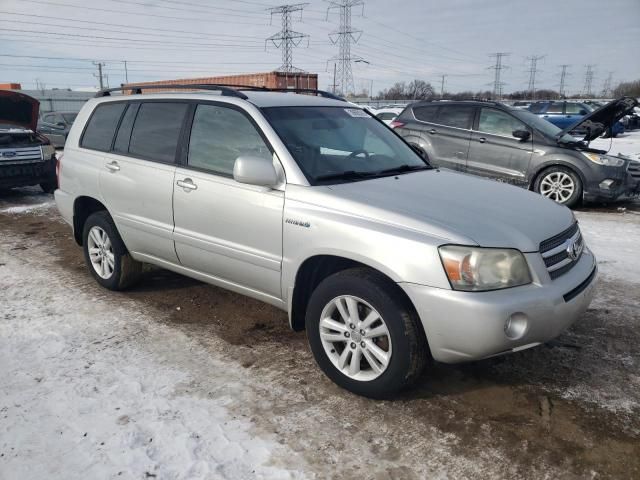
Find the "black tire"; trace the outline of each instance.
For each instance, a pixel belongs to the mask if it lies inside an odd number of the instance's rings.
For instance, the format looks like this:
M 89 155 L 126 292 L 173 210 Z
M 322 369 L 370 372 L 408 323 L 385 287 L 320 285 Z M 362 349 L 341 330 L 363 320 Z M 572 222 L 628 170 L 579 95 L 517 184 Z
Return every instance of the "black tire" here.
M 83 243 L 83 250 L 86 263 L 90 273 L 100 285 L 108 289 L 116 291 L 123 290 L 129 287 L 139 280 L 142 270 L 142 263 L 133 259 L 127 250 L 110 215 L 105 211 L 100 211 L 90 215 L 85 222 L 82 235 Z M 94 268 L 90 258 L 88 247 L 89 243 L 88 238 L 90 230 L 94 227 L 98 227 L 104 231 L 108 237 L 111 243 L 114 257 L 114 264 L 112 273 L 109 278 L 102 278 Z
M 53 181 L 49 181 L 40 183 L 40 186 L 44 193 L 50 194 L 54 193 L 57 187 L 57 183 L 54 179 Z
M 323 280 L 312 293 L 308 306 L 305 320 L 308 340 L 316 361 L 325 374 L 339 386 L 359 395 L 377 399 L 388 398 L 411 385 L 420 377 L 428 358 L 428 345 L 420 321 L 411 304 L 398 290 L 398 286 L 376 271 L 366 268 L 353 268 L 336 273 Z M 334 365 L 324 349 L 320 335 L 320 318 L 324 308 L 334 299 L 342 295 L 350 295 L 360 298 L 372 306 L 383 318 L 390 335 L 392 352 L 387 368 L 376 378 L 366 381 L 353 379 L 344 374 Z
M 564 201 L 558 201 L 551 197 L 551 199 L 570 208 L 578 206 L 581 202 L 583 194 L 583 184 L 581 178 L 576 172 L 569 168 L 561 166 L 554 166 L 546 169 L 539 173 L 534 184 L 534 191 L 542 195 L 544 195 L 541 190 L 543 180 L 550 175 L 557 173 L 563 173 L 569 176 L 572 180 L 575 187 L 573 192 L 569 198 Z

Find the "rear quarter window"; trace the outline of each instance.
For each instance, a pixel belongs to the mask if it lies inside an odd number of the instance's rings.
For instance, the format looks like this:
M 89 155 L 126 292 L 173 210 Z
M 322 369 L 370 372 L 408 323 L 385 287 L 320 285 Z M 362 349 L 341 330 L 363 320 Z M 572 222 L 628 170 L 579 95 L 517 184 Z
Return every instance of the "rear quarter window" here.
M 106 103 L 97 106 L 90 118 L 82 137 L 80 146 L 84 148 L 102 151 L 109 151 L 121 116 L 126 106 L 125 103 Z

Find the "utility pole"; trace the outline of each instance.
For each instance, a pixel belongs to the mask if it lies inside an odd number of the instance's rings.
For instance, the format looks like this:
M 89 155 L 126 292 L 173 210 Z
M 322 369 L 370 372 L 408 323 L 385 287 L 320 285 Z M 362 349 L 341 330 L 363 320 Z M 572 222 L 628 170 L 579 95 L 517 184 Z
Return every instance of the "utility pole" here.
M 444 96 L 444 90 L 445 80 L 448 75 L 444 74 L 442 75 L 441 76 L 441 85 L 440 98 L 442 99 Z
M 594 69 L 595 65 L 591 64 L 587 65 L 586 64 L 585 80 L 583 88 L 583 94 L 587 99 L 593 96 L 592 88 L 594 76 Z
M 605 79 L 601 95 L 603 97 L 601 98 L 606 98 L 610 96 L 612 80 L 613 72 L 609 72 L 607 78 Z
M 566 96 L 565 88 L 566 84 L 567 70 L 570 65 L 566 64 L 562 64 L 564 65 L 560 65 L 561 69 L 559 92 L 561 98 L 565 98 Z
M 129 84 L 128 77 L 128 72 L 127 65 L 127 61 L 124 61 L 125 77 L 125 83 Z
M 536 74 L 538 70 L 537 67 L 537 62 L 545 57 L 545 55 L 534 55 L 527 58 L 530 62 L 528 91 L 530 92 L 530 98 L 535 100 L 535 86 Z
M 336 70 L 337 66 L 335 62 L 334 64 L 333 74 L 332 93 L 334 93 L 335 95 L 337 86 L 336 83 Z
M 339 92 L 344 95 L 354 91 L 354 86 L 352 68 L 352 61 L 359 60 L 363 60 L 362 58 L 351 54 L 351 43 L 357 43 L 362 34 L 361 30 L 353 29 L 351 25 L 352 7 L 362 6 L 364 10 L 364 4 L 363 0 L 329 0 L 329 6 L 327 9 L 327 20 L 331 9 L 338 9 L 340 16 L 340 23 L 338 29 L 329 34 L 329 38 L 333 44 L 338 44 L 339 48 L 339 54 L 328 60 L 337 62 L 337 77 L 340 85 Z
M 307 3 L 283 5 L 267 9 L 270 13 L 272 19 L 274 14 L 281 14 L 281 31 L 275 34 L 266 39 L 265 44 L 266 49 L 266 42 L 271 42 L 277 48 L 282 49 L 282 64 L 278 70 L 285 72 L 292 72 L 296 70 L 293 66 L 293 48 L 299 46 L 303 39 L 307 38 L 310 36 L 292 30 L 292 13 L 300 11 L 302 16 L 302 10 L 309 4 Z
M 505 83 L 501 81 L 501 71 L 509 67 L 503 64 L 503 59 L 510 55 L 509 53 L 505 52 L 498 52 L 488 55 L 491 57 L 495 57 L 496 61 L 495 65 L 488 68 L 495 70 L 493 86 L 493 94 L 494 100 L 501 100 L 503 93 L 503 87 Z
M 104 63 L 98 62 L 93 62 L 94 65 L 97 66 L 98 70 L 98 74 L 93 76 L 99 79 L 99 84 L 100 90 L 104 90 L 104 81 L 103 76 L 102 69 L 105 65 Z

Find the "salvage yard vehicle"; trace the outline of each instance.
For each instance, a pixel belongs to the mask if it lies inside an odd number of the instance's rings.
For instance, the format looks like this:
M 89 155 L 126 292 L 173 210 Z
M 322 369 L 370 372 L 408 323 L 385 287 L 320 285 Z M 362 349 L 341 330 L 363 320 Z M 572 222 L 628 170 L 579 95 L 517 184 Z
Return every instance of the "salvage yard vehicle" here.
M 64 147 L 65 142 L 71 127 L 77 115 L 77 112 L 49 112 L 43 115 L 37 127 L 37 131 L 49 139 L 55 147 Z
M 337 384 L 353 392 L 375 398 L 387 397 L 415 382 L 430 359 L 450 363 L 470 361 L 530 348 L 556 337 L 584 314 L 592 298 L 597 270 L 595 257 L 586 246 L 571 210 L 523 189 L 434 168 L 398 135 L 371 114 L 329 93 L 297 89 L 288 93 L 217 85 L 152 85 L 152 89 L 197 89 L 201 91 L 142 94 L 143 86 L 131 87 L 132 95 L 111 95 L 109 89 L 86 103 L 69 133 L 55 197 L 61 215 L 72 227 L 75 240 L 82 247 L 89 272 L 101 286 L 119 291 L 139 280 L 143 261 L 267 302 L 288 312 L 291 328 L 306 331 L 311 349 L 320 368 Z
M 56 186 L 56 163 L 55 150 L 49 140 L 35 131 L 38 117 L 39 103 L 36 99 L 18 92 L 0 90 L 0 188 L 6 188 L 39 185 L 46 193 L 53 193 Z
M 437 166 L 485 177 L 527 188 L 568 207 L 577 206 L 583 199 L 589 201 L 610 201 L 640 193 L 640 170 L 636 162 L 617 156 L 608 155 L 606 151 L 590 148 L 589 143 L 607 130 L 638 103 L 637 99 L 622 97 L 588 114 L 563 130 L 529 112 L 496 102 L 476 101 L 441 102 L 437 101 L 425 101 L 410 105 L 391 125 L 406 140 Z M 569 133 L 577 129 L 584 130 L 584 138 L 580 140 Z

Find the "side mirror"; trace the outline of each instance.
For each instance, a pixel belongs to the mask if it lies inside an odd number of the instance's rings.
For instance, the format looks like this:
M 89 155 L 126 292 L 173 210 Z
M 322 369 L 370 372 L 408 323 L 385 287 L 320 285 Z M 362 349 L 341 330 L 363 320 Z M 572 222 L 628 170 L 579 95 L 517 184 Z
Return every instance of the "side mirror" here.
M 273 164 L 272 160 L 266 158 L 254 156 L 240 156 L 235 160 L 233 172 L 233 177 L 237 182 L 246 184 L 262 186 L 275 186 L 278 182 L 278 176 Z
M 513 136 L 523 141 L 527 140 L 530 136 L 530 132 L 527 130 L 514 130 L 512 133 Z

